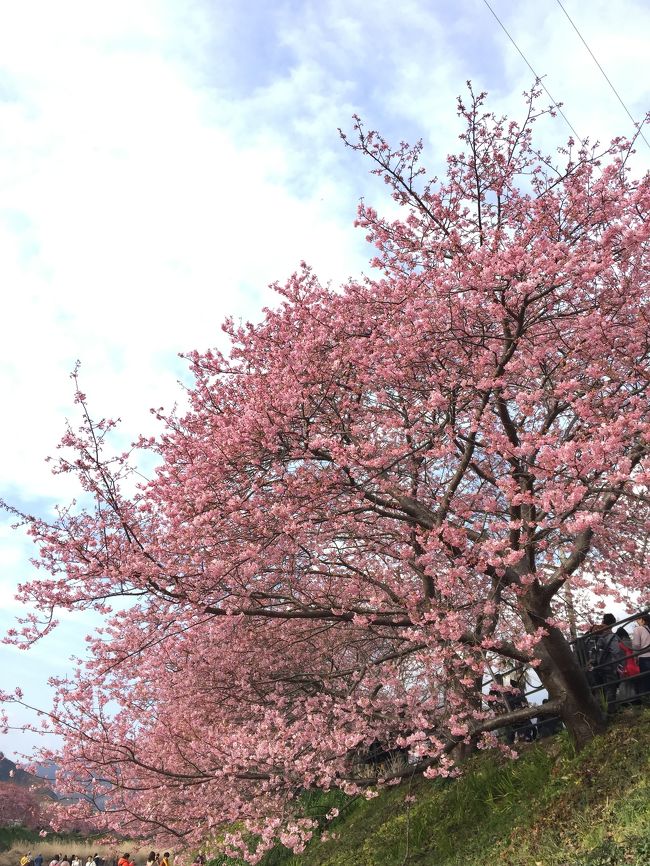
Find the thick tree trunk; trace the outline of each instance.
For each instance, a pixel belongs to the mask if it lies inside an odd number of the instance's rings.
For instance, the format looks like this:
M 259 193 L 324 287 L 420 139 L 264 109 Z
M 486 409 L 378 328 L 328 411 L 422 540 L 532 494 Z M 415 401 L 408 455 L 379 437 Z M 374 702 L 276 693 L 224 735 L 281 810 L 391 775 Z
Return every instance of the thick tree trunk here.
M 547 633 L 537 645 L 536 656 L 542 661 L 536 670 L 551 699 L 559 702 L 560 708 L 559 713 L 577 749 L 587 744 L 595 735 L 604 731 L 606 727 L 606 719 L 601 707 L 592 694 L 585 674 L 563 633 L 556 627 L 548 625 L 547 621 L 552 615 L 549 603 L 536 598 L 532 589 L 527 598 L 522 599 L 522 616 L 527 630 L 531 633 L 542 626 Z

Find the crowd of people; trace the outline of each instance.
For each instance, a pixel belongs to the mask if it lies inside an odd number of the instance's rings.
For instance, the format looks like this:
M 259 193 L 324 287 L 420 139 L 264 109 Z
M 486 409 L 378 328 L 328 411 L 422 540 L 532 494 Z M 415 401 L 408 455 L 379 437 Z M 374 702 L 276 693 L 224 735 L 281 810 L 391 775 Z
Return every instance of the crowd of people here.
M 599 624 L 590 624 L 585 632 L 574 644 L 574 650 L 585 672 L 592 690 L 611 714 L 620 706 L 636 703 L 650 698 L 650 615 L 646 613 L 640 614 L 633 620 L 634 629 L 631 635 L 624 625 L 615 628 L 617 621 L 613 614 L 605 612 Z M 560 718 L 544 715 L 544 705 L 549 699 L 543 699 L 538 717 L 507 726 L 504 730 L 504 735 L 508 742 L 529 741 L 556 733 L 563 727 Z M 520 674 L 511 677 L 508 684 L 504 685 L 504 677 L 497 673 L 489 693 L 492 706 L 502 704 L 502 712 L 512 711 L 529 706 L 526 690 L 527 685 L 525 677 Z
M 86 857 L 75 854 L 70 855 L 64 854 L 55 854 L 48 866 L 135 866 L 135 858 L 132 858 L 129 851 L 120 856 L 116 855 L 110 858 L 104 858 L 96 853 L 90 854 Z M 170 852 L 165 852 L 161 854 L 151 851 L 146 862 L 146 866 L 170 866 Z M 33 858 L 31 852 L 28 852 L 20 858 L 20 866 L 43 866 L 44 862 L 43 854 L 38 853 Z
M 576 651 L 585 669 L 592 689 L 601 696 L 610 711 L 621 703 L 634 701 L 650 694 L 650 616 L 645 613 L 638 615 L 634 621 L 634 630 L 631 636 L 623 625 L 615 629 L 617 621 L 613 614 L 605 613 L 600 624 L 591 626 L 576 643 Z
M 117 866 L 117 861 L 105 860 L 96 853 L 90 854 L 86 857 L 75 854 L 69 856 L 66 854 L 55 854 L 50 862 L 49 866 Z M 44 860 L 43 855 L 39 853 L 32 857 L 31 852 L 27 852 L 20 860 L 20 866 L 43 866 Z

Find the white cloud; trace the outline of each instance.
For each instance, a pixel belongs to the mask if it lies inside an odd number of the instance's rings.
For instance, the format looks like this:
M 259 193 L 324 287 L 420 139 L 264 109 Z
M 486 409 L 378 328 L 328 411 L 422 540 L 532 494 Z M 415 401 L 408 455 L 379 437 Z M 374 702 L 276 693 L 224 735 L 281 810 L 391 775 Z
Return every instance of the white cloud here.
M 66 375 L 78 357 L 84 361 L 83 382 L 100 412 L 125 416 L 132 435 L 149 422 L 148 408 L 175 399 L 176 351 L 217 343 L 220 323 L 228 313 L 257 317 L 269 281 L 288 275 L 305 256 L 328 278 L 342 278 L 357 264 L 358 240 L 349 229 L 352 206 L 344 223 L 329 200 L 337 193 L 323 176 L 308 199 L 282 185 L 292 170 L 292 154 L 271 135 L 251 134 L 254 146 L 240 145 L 218 122 L 205 120 L 211 112 L 210 92 L 193 90 L 170 59 L 131 47 L 151 20 L 133 22 L 130 4 L 118 7 L 104 21 L 84 12 L 84 4 L 63 4 L 67 17 L 51 13 L 43 28 L 52 27 L 64 42 L 53 57 L 52 40 L 38 39 L 29 51 L 9 51 L 9 64 L 18 88 L 27 93 L 18 112 L 14 103 L 8 106 L 10 139 L 4 150 L 4 232 L 9 250 L 2 265 L 4 286 L 9 287 L 2 360 L 7 379 L 5 395 L 14 422 L 2 432 L 3 477 L 36 494 L 50 478 L 39 460 L 51 450 L 61 429 L 62 407 L 70 405 L 70 384 Z M 28 42 L 29 14 L 21 7 L 0 48 Z M 130 46 L 128 50 L 113 46 L 118 36 Z M 308 92 L 315 82 L 307 80 L 301 89 Z

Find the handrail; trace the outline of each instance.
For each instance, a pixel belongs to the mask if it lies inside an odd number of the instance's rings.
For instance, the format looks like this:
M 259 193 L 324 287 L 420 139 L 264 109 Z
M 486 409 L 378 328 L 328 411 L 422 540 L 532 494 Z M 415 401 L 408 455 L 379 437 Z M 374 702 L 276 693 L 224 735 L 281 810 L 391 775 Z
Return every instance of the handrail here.
M 599 633 L 590 631 L 568 642 L 571 647 L 575 647 L 597 637 Z M 616 622 L 614 625 L 619 628 L 637 619 L 643 615 L 650 615 L 650 610 L 645 609 L 636 612 L 626 618 Z M 514 665 L 497 674 L 504 678 L 521 670 L 521 666 Z M 599 665 L 591 666 L 588 670 L 593 671 L 612 665 L 611 662 L 604 662 Z M 522 692 L 524 696 L 540 691 L 544 690 L 544 687 L 540 685 L 528 691 Z M 497 681 L 491 674 L 488 678 L 483 680 L 483 688 Z M 648 650 L 641 649 L 635 652 L 629 657 L 636 658 Z M 586 664 L 581 666 L 586 668 Z M 503 688 L 507 690 L 507 685 Z
M 641 671 L 639 673 L 624 677 L 618 675 L 603 682 L 590 683 L 590 688 L 592 693 L 602 692 L 609 687 L 623 682 L 633 683 L 642 677 L 647 676 L 647 672 Z M 560 717 L 556 715 L 548 716 L 544 715 L 543 704 L 530 706 L 539 706 L 540 711 L 537 718 L 537 725 L 531 720 L 530 724 L 518 728 L 516 733 L 523 734 L 534 731 L 539 726 L 539 722 L 548 723 L 559 721 Z M 586 646 L 589 642 L 597 640 L 602 634 L 597 631 L 589 631 L 568 642 L 576 655 L 580 656 L 579 649 Z M 647 608 L 636 612 L 621 620 L 617 620 L 610 628 L 615 635 L 614 627 L 620 628 L 650 613 Z M 614 662 L 606 661 L 596 665 L 589 664 L 587 658 L 583 657 L 580 661 L 580 665 L 587 674 L 607 668 L 611 668 Z M 527 690 L 520 690 L 516 698 L 527 700 L 532 695 L 545 691 L 545 685 L 541 684 Z M 617 665 L 621 665 L 631 658 L 636 659 L 649 651 L 646 647 L 624 655 Z M 512 687 L 500 683 L 498 687 L 503 689 L 503 702 L 509 710 L 508 695 L 513 696 Z M 617 697 L 607 702 L 608 708 L 620 704 L 628 703 L 634 698 L 626 697 Z M 497 674 L 503 679 L 514 673 L 521 672 L 521 666 L 515 665 Z M 483 689 L 496 681 L 496 675 L 490 675 L 483 683 Z M 498 698 L 489 702 L 490 707 L 499 702 Z M 506 721 L 504 728 L 510 727 Z

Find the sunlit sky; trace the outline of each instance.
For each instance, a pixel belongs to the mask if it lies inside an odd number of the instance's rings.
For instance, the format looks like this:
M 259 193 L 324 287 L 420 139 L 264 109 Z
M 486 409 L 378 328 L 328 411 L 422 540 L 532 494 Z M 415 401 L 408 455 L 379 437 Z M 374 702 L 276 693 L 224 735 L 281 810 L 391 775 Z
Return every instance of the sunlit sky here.
M 3 421 L 0 427 L 0 497 L 41 516 L 76 494 L 69 478 L 53 477 L 43 458 L 54 451 L 67 419 L 75 420 L 69 372 L 80 358 L 82 383 L 96 415 L 121 416 L 124 440 L 156 431 L 148 408 L 172 405 L 179 397 L 177 381 L 187 375 L 177 352 L 223 344 L 219 325 L 227 315 L 255 320 L 273 299 L 268 283 L 286 278 L 303 258 L 334 284 L 366 269 L 371 253 L 352 221 L 361 195 L 380 206 L 386 193 L 360 157 L 341 145 L 337 128 L 350 129 L 353 112 L 392 141 L 424 139 L 426 165 L 439 168 L 458 141 L 455 99 L 470 78 L 477 90 L 488 90 L 493 110 L 521 116 L 521 93 L 531 85 L 532 73 L 482 0 L 277 0 L 0 0 L 0 281 L 3 303 L 0 367 Z M 555 0 L 491 0 L 491 5 L 581 137 L 604 140 L 633 131 L 630 120 Z M 635 119 L 650 109 L 650 5 L 644 0 L 565 0 L 564 5 Z M 82 652 L 91 618 L 67 615 L 57 633 L 27 653 L 0 646 L 0 690 L 21 686 L 35 705 L 48 706 L 47 678 L 70 669 L 69 655 Z M 3 517 L 0 526 L 0 628 L 7 628 L 18 610 L 14 587 L 31 576 L 30 543 Z M 563 143 L 571 132 L 560 117 L 539 130 L 548 151 Z M 33 738 L 12 733 L 0 738 L 0 749 L 11 755 L 29 748 Z M 640 142 L 635 169 L 644 172 L 650 162 L 650 149 Z

